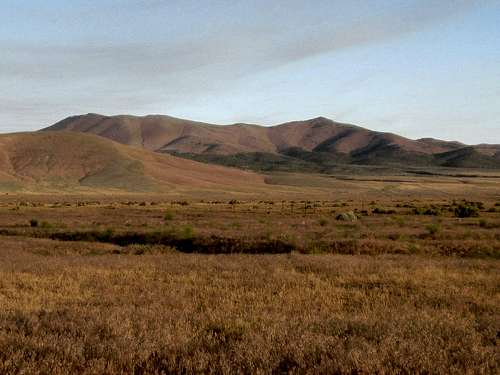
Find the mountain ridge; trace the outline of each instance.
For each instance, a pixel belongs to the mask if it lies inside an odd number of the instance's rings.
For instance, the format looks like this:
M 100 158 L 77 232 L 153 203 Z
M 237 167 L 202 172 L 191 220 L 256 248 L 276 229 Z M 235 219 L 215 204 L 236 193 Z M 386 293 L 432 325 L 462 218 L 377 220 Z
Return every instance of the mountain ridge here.
M 328 166 L 338 163 L 357 164 L 383 164 L 425 166 L 449 166 L 449 160 L 441 154 L 464 149 L 461 153 L 457 151 L 452 165 L 456 167 L 493 168 L 500 168 L 500 145 L 467 145 L 454 141 L 445 141 L 433 138 L 409 139 L 393 133 L 373 131 L 356 125 L 337 122 L 324 117 L 318 117 L 307 120 L 289 122 L 268 127 L 254 124 L 241 123 L 226 125 L 218 125 L 161 115 L 135 116 L 127 115 L 107 116 L 96 114 L 89 114 L 69 117 L 43 130 L 83 132 L 98 135 L 127 145 L 161 153 L 169 153 L 198 160 L 219 163 L 238 155 L 258 154 L 262 157 L 269 155 L 280 157 L 289 156 L 291 149 L 294 154 L 293 158 L 311 158 L 310 152 L 322 160 L 320 169 L 328 170 Z M 471 147 L 475 150 L 474 156 L 465 150 Z

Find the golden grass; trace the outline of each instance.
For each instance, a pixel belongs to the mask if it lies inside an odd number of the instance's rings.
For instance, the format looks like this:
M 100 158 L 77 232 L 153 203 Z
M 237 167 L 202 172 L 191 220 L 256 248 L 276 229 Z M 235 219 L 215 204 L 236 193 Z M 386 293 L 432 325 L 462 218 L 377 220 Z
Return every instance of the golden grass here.
M 8 238 L 0 251 L 0 373 L 131 373 L 188 372 L 244 373 L 297 372 L 335 373 L 371 372 L 494 373 L 500 369 L 500 359 L 498 351 L 500 263 L 495 260 L 464 260 L 452 258 L 425 258 L 417 256 L 309 256 L 297 254 L 277 256 L 218 256 L 186 255 L 173 252 L 156 255 L 121 255 L 83 256 L 71 251 L 72 244 L 65 243 L 66 254 L 35 255 L 37 247 L 48 247 L 49 240 L 31 240 L 26 247 L 24 240 Z
M 184 200 L 174 201 L 156 196 L 124 199 L 77 197 L 57 202 L 62 197 L 6 197 L 0 201 L 0 231 L 13 232 L 18 236 L 0 236 L 0 373 L 290 373 L 498 373 L 500 369 L 499 341 L 500 337 L 500 212 L 493 210 L 498 200 L 486 200 L 478 218 L 456 219 L 450 199 L 390 200 L 375 196 L 375 203 L 351 198 L 314 201 L 264 200 L 232 201 Z M 136 244 L 124 247 L 108 243 L 55 241 L 32 236 L 66 232 L 114 229 L 114 233 L 148 233 L 159 230 L 183 230 L 191 228 L 195 236 L 271 240 L 279 238 L 295 244 L 296 251 L 282 255 L 218 255 L 182 254 L 167 246 Z M 361 219 L 353 223 L 335 220 L 338 213 L 357 210 Z M 414 207 L 421 211 L 430 207 L 441 212 L 441 216 L 413 215 Z M 374 214 L 377 207 L 384 211 L 391 214 Z M 30 219 L 36 219 L 39 227 L 31 227 Z
M 299 201 L 189 201 L 98 201 L 94 199 L 86 201 L 49 202 L 23 201 L 0 202 L 0 233 L 14 235 L 69 239 L 74 233 L 87 232 L 105 233 L 111 229 L 117 236 L 131 234 L 156 238 L 158 233 L 175 234 L 182 236 L 187 232 L 199 242 L 214 243 L 211 237 L 246 243 L 268 243 L 279 241 L 291 245 L 292 249 L 305 253 L 369 254 L 373 255 L 387 253 L 400 254 L 451 255 L 470 257 L 487 257 L 500 258 L 500 214 L 495 207 L 495 201 L 485 201 L 479 217 L 457 218 L 454 213 L 455 206 L 451 200 L 370 201 L 346 200 Z M 344 222 L 336 219 L 341 212 L 356 211 L 360 219 L 355 222 Z M 439 216 L 415 215 L 414 211 L 423 212 L 429 210 L 439 212 Z M 32 219 L 36 219 L 40 226 L 33 228 L 29 226 Z

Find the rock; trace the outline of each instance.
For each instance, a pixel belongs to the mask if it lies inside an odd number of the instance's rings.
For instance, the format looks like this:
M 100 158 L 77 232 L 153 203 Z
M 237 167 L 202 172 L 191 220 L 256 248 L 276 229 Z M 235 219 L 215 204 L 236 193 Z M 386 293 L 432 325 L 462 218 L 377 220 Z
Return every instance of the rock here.
M 358 220 L 358 218 L 354 212 L 350 211 L 348 212 L 342 213 L 337 216 L 336 219 L 340 221 L 344 221 L 353 222 Z

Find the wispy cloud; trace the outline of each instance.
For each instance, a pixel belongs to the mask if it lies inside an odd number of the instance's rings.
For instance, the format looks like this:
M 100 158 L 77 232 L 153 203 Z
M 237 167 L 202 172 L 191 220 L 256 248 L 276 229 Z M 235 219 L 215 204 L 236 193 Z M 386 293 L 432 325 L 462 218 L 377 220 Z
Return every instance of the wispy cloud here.
M 403 2 L 397 6 L 375 8 L 375 12 L 365 12 L 360 18 L 347 21 L 338 16 L 330 20 L 321 18 L 313 24 L 306 18 L 303 24 L 297 24 L 294 19 L 286 21 L 278 21 L 274 24 L 245 21 L 236 30 L 222 26 L 203 35 L 190 35 L 179 40 L 171 38 L 101 44 L 97 42 L 72 45 L 16 43 L 5 41 L 0 43 L 4 56 L 0 63 L 0 77 L 13 76 L 28 79 L 44 80 L 109 78 L 118 77 L 125 80 L 139 79 L 142 83 L 157 80 L 162 83 L 163 78 L 205 68 L 215 81 L 223 77 L 232 78 L 291 63 L 320 54 L 368 44 L 377 43 L 415 31 L 475 6 L 478 1 L 433 1 Z M 165 1 L 129 1 L 129 6 L 143 7 L 165 7 Z M 333 1 L 331 7 L 341 9 Z
M 33 112 L 38 115 L 36 108 L 38 102 L 56 108 L 55 113 L 74 108 L 94 107 L 129 108 L 132 112 L 152 102 L 184 103 L 199 95 L 215 94 L 235 85 L 239 79 L 323 54 L 381 42 L 414 32 L 483 4 L 488 1 L 440 0 L 370 2 L 354 0 L 347 7 L 345 1 L 320 0 L 316 3 L 295 0 L 257 1 L 212 1 L 208 2 L 144 0 L 106 1 L 101 6 L 110 9 L 120 4 L 119 14 L 138 12 L 164 12 L 166 24 L 175 14 L 176 32 L 156 35 L 102 41 L 80 38 L 57 41 L 46 40 L 39 42 L 0 39 L 2 54 L 0 61 L 0 88 L 0 106 L 3 111 L 12 112 L 12 116 Z M 187 13 L 184 27 L 178 13 L 180 6 L 201 15 L 206 14 L 206 19 L 191 19 Z M 202 26 L 190 24 L 199 21 Z M 142 21 L 149 22 L 146 15 Z

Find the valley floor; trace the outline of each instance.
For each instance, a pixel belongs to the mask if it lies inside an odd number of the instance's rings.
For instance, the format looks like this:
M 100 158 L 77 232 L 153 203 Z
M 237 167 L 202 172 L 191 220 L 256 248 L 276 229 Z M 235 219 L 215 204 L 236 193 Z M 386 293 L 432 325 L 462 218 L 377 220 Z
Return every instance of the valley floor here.
M 498 373 L 500 362 L 498 349 L 500 264 L 497 260 L 391 255 L 378 256 L 300 255 L 189 255 L 172 252 L 159 255 L 125 256 L 116 255 L 82 256 L 65 249 L 66 254 L 36 254 L 37 240 L 27 243 L 17 238 L 2 239 L 0 255 L 0 373 L 126 373 L 192 372 L 245 373 L 296 372 L 341 373 L 363 372 Z
M 390 199 L 380 195 L 372 200 L 356 199 L 288 200 L 196 199 L 186 200 L 156 197 L 129 198 L 5 196 L 0 200 L 0 373 L 273 373 L 375 373 L 497 373 L 500 369 L 500 289 L 500 202 L 495 200 L 471 201 L 444 198 Z M 340 221 L 339 216 L 357 217 L 356 221 Z

